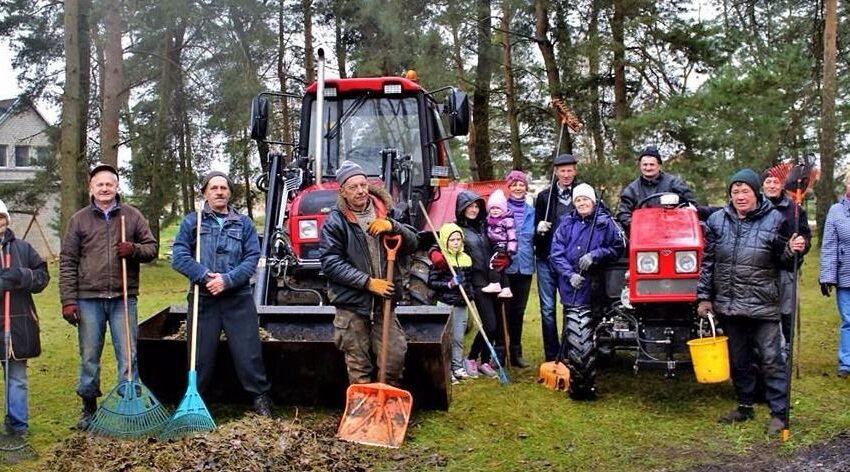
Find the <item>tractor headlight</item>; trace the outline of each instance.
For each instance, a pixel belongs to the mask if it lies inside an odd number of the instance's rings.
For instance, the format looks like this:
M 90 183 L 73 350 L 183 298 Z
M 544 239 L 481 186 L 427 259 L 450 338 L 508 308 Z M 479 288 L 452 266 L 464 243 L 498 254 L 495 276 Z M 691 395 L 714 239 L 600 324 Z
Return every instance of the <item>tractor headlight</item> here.
M 299 223 L 299 239 L 316 239 L 319 237 L 317 220 L 300 220 Z
M 657 273 L 659 268 L 659 256 L 657 252 L 637 252 L 637 269 L 638 273 L 648 274 L 651 273 Z
M 680 251 L 676 253 L 675 260 L 676 273 L 693 273 L 697 271 L 697 256 L 696 251 Z

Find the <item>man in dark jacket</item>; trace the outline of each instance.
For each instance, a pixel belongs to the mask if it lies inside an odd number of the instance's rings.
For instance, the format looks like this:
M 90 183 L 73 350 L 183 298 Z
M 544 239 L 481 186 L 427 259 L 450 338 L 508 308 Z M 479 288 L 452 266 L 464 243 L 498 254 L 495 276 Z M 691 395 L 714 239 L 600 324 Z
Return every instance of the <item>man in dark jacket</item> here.
M 109 164 L 100 164 L 91 169 L 89 186 L 91 204 L 76 212 L 70 219 L 61 246 L 59 276 L 62 315 L 72 326 L 77 326 L 81 361 L 79 382 L 76 392 L 83 400 L 83 412 L 77 426 L 82 430 L 87 427 L 97 408 L 96 399 L 102 395 L 100 387 L 100 364 L 107 322 L 111 333 L 118 367 L 118 382 L 126 380 L 130 371 L 134 379 L 139 379 L 136 364 L 137 304 L 140 264 L 155 259 L 158 254 L 158 246 L 144 217 L 137 209 L 123 202 L 118 194 L 118 171 Z M 130 327 L 125 326 L 122 290 L 122 258 L 127 261 L 127 286 Z M 122 220 L 126 228 L 126 241 L 122 241 Z M 126 345 L 126 330 L 130 330 L 130 346 Z M 131 365 L 127 365 L 127 350 L 130 350 Z
M 9 227 L 10 215 L 4 203 L 0 200 L 0 297 L 9 297 L 11 339 L 10 346 L 5 346 L 5 335 L 0 341 L 4 354 L 3 361 L 8 360 L 8 364 L 4 364 L 5 374 L 8 379 L 8 386 L 6 403 L 5 432 L 10 435 L 26 435 L 29 427 L 28 418 L 28 390 L 27 359 L 39 356 L 41 352 L 39 333 L 39 322 L 32 294 L 42 292 L 49 282 L 49 275 L 46 264 L 30 244 L 17 238 Z
M 340 186 L 337 204 L 324 221 L 320 240 L 322 270 L 328 279 L 329 302 L 336 307 L 334 343 L 344 354 L 350 384 L 372 383 L 377 373 L 372 361 L 372 356 L 379 357 L 382 345 L 383 309 L 384 299 L 392 298 L 401 282 L 401 272 L 397 267 L 416 249 L 418 242 L 416 233 L 411 227 L 389 218 L 392 202 L 391 197 L 382 188 L 369 185 L 366 174 L 361 167 L 352 161 L 344 161 L 336 172 L 336 179 Z M 389 331 L 386 377 L 388 383 L 398 386 L 402 378 L 407 342 L 399 322 L 395 319 Z M 386 281 L 387 257 L 381 236 L 398 233 L 402 238 L 394 281 Z
M 219 171 L 211 171 L 204 177 L 201 188 L 205 201 L 203 209 L 189 214 L 183 219 L 173 246 L 172 267 L 190 280 L 190 290 L 187 297 L 191 307 L 195 288 L 199 289 L 196 365 L 199 391 L 203 394 L 212 380 L 220 335 L 224 331 L 235 370 L 243 389 L 253 397 L 253 409 L 260 416 L 272 417 L 270 395 L 271 385 L 266 376 L 259 334 L 259 320 L 251 289 L 250 279 L 256 271 L 260 255 L 259 239 L 253 220 L 236 212 L 230 204 L 232 183 L 227 175 Z M 197 229 L 199 218 L 201 226 L 200 255 L 196 260 L 195 254 Z M 193 312 L 187 313 L 187 331 L 191 333 Z
M 799 228 L 798 234 L 805 239 L 805 249 L 797 258 L 797 271 L 802 265 L 804 255 L 808 253 L 811 246 L 811 233 L 805 208 L 792 201 L 788 196 L 785 190 L 779 167 L 771 167 L 762 173 L 763 190 L 765 196 L 784 217 L 787 224 L 793 229 Z M 792 301 L 795 281 L 794 271 L 783 270 L 779 273 L 781 278 L 780 291 L 780 309 L 782 317 L 781 326 L 784 340 L 789 340 L 791 325 L 791 316 L 795 308 Z M 786 350 L 791 348 L 786 346 Z
M 653 194 L 670 192 L 678 194 L 683 201 L 696 205 L 696 200 L 692 191 L 680 177 L 662 172 L 662 160 L 659 150 L 654 146 L 648 146 L 641 152 L 638 163 L 641 175 L 627 186 L 621 194 L 616 217 L 628 236 L 629 229 L 632 217 L 632 213 L 643 199 Z
M 538 294 L 541 313 L 541 320 L 544 354 L 546 362 L 555 360 L 559 349 L 559 339 L 557 327 L 557 310 L 556 299 L 558 292 L 558 277 L 549 261 L 552 239 L 563 217 L 573 209 L 572 196 L 572 189 L 581 182 L 577 180 L 577 160 L 573 155 L 563 154 L 556 157 L 553 164 L 553 176 L 555 180 L 552 186 L 538 194 L 535 201 L 535 226 L 534 249 L 537 274 Z
M 730 202 L 723 210 L 711 214 L 706 225 L 706 244 L 697 291 L 699 316 L 706 317 L 712 312 L 722 318 L 728 336 L 733 382 L 739 403 L 736 409 L 719 419 L 725 423 L 746 421 L 754 418 L 753 406 L 756 382 L 752 364 L 757 362 L 764 378 L 765 394 L 772 416 L 768 429 L 768 434 L 777 434 L 784 429 L 788 405 L 786 362 L 781 348 L 779 271 L 793 266 L 793 252 L 801 253 L 805 248 L 805 239 L 792 234 L 784 218 L 760 192 L 761 183 L 757 174 L 748 168 L 735 173 L 730 180 L 729 190 Z M 761 359 L 753 359 L 754 349 L 761 353 Z

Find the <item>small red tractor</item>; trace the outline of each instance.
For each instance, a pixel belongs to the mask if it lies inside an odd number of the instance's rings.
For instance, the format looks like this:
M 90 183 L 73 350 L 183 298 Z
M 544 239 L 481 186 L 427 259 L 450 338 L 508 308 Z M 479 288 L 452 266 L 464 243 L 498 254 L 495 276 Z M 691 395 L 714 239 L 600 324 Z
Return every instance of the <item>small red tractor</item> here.
M 337 201 L 339 185 L 334 180 L 334 171 L 345 160 L 355 161 L 368 173 L 370 182 L 385 188 L 393 196 L 395 217 L 421 229 L 420 250 L 402 270 L 405 277 L 404 298 L 396 313 L 409 339 L 403 387 L 415 394 L 417 408 L 447 408 L 450 402 L 450 329 L 448 309 L 430 305 L 430 293 L 426 285 L 429 263 L 425 254 L 433 239 L 418 206 L 423 202 L 436 226 L 453 219 L 457 194 L 466 187 L 488 196 L 500 183 L 459 184 L 448 140 L 468 133 L 470 105 L 464 92 L 448 87 L 430 93 L 412 77 L 324 79 L 324 58 L 320 52 L 318 81 L 308 87 L 303 97 L 277 92 L 261 93 L 252 100 L 251 136 L 258 144 L 263 171 L 257 186 L 266 193 L 265 224 L 261 232 L 261 255 L 254 290 L 261 326 L 270 335 L 262 340 L 263 354 L 276 403 L 342 405 L 348 380 L 342 355 L 333 344 L 333 307 L 328 305 L 326 282 L 321 270 L 319 242 L 323 221 Z M 138 352 L 140 375 L 160 399 L 178 398 L 185 389 L 185 342 L 166 338 L 177 330 L 186 313 L 185 307 L 170 307 L 140 325 Z M 224 401 L 238 398 L 242 392 L 231 369 L 228 350 L 222 346 L 210 396 Z M 268 137 L 286 134 L 279 118 L 282 106 L 291 106 L 300 97 L 300 121 L 295 144 Z M 436 97 L 447 96 L 442 103 Z
M 633 213 L 628 248 L 628 257 L 608 266 L 597 284 L 596 299 L 605 301 L 596 305 L 593 311 L 566 311 L 566 319 L 568 358 L 571 371 L 571 392 L 579 396 L 593 395 L 597 362 L 601 358 L 610 358 L 616 350 L 636 351 L 634 371 L 642 367 L 661 367 L 667 376 L 673 376 L 680 365 L 691 365 L 687 342 L 697 335 L 699 327 L 696 312 L 696 290 L 704 248 L 704 235 L 696 210 L 680 200 L 676 193 L 652 194 L 639 202 Z

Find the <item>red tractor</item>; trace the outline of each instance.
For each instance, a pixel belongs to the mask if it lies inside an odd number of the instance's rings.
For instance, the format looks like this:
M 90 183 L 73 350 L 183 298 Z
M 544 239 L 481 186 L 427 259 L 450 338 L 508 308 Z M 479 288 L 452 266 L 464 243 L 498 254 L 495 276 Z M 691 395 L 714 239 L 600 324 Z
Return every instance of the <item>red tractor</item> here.
M 596 312 L 567 311 L 568 355 L 571 371 L 571 392 L 580 395 L 593 395 L 598 357 L 608 358 L 618 349 L 636 351 L 634 367 L 636 371 L 642 367 L 662 367 L 667 376 L 674 376 L 678 366 L 691 364 L 686 341 L 697 336 L 696 290 L 704 248 L 704 234 L 696 211 L 674 193 L 652 194 L 640 202 L 633 213 L 628 248 L 628 258 L 606 267 L 599 288 L 599 294 Z
M 433 240 L 418 207 L 423 202 L 436 226 L 454 220 L 455 196 L 470 185 L 457 184 L 448 139 L 468 133 L 469 107 L 465 93 L 449 87 L 430 93 L 411 77 L 324 79 L 324 60 L 320 52 L 318 79 L 301 98 L 297 143 L 289 143 L 268 137 L 285 135 L 278 111 L 292 105 L 294 94 L 264 92 L 252 100 L 251 136 L 258 144 L 264 172 L 257 185 L 266 195 L 265 225 L 262 231 L 261 256 L 254 291 L 262 328 L 271 335 L 262 341 L 264 359 L 273 387 L 272 393 L 278 403 L 341 405 L 348 381 L 342 356 L 333 343 L 333 307 L 328 305 L 325 278 L 321 272 L 319 242 L 323 221 L 337 201 L 339 185 L 334 180 L 335 169 L 345 160 L 353 160 L 364 168 L 373 184 L 383 186 L 394 198 L 393 217 L 421 229 L 421 250 L 403 270 L 405 277 L 404 298 L 396 313 L 410 340 L 406 362 L 404 388 L 415 394 L 417 407 L 447 408 L 450 401 L 450 338 L 449 309 L 430 306 L 430 293 L 426 286 L 429 264 L 424 252 Z M 185 388 L 184 364 L 174 360 L 185 358 L 185 344 L 165 338 L 176 330 L 185 315 L 185 308 L 171 307 L 139 326 L 139 363 L 141 378 L 161 398 L 178 397 Z M 220 350 L 222 370 L 214 377 L 211 394 L 225 401 L 241 394 L 234 373 L 227 371 L 227 348 Z M 481 195 L 488 195 L 500 184 L 480 182 L 473 186 Z M 448 97 L 441 103 L 438 95 Z

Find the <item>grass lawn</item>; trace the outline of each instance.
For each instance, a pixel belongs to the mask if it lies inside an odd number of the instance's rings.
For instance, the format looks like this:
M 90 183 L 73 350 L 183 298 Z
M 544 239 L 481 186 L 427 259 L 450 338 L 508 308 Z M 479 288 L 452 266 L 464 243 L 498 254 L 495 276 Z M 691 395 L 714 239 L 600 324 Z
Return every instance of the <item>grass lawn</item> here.
M 736 462 L 738 456 L 789 454 L 803 446 L 825 440 L 850 428 L 850 409 L 846 408 L 850 382 L 836 377 L 838 318 L 834 299 L 821 297 L 817 283 L 817 254 L 810 254 L 803 273 L 800 380 L 793 378 L 792 440 L 785 444 L 767 438 L 764 429 L 769 417 L 765 406 L 758 405 L 756 421 L 734 426 L 719 425 L 715 419 L 735 406 L 732 384 L 698 385 L 689 371 L 682 371 L 676 379 L 663 379 L 659 371 L 643 370 L 635 374 L 630 355 L 622 352 L 613 364 L 600 370 L 598 385 L 601 399 L 593 403 L 578 403 L 536 384 L 536 368 L 511 372 L 511 384 L 502 388 L 495 379 L 467 381 L 454 389 L 451 410 L 418 412 L 413 417 L 405 446 L 399 451 L 382 451 L 374 454 L 376 470 L 398 470 L 400 455 L 416 459 L 403 462 L 405 468 L 429 470 L 440 464 L 445 470 L 682 470 L 697 464 L 719 461 Z M 75 433 L 69 429 L 78 419 L 80 402 L 74 391 L 78 374 L 77 331 L 61 319 L 56 264 L 51 264 L 52 281 L 46 292 L 35 297 L 42 323 L 43 356 L 30 361 L 31 442 L 41 454 L 41 462 L 21 464 L 14 470 L 29 471 L 44 463 L 51 450 Z M 168 261 L 162 260 L 142 268 L 142 292 L 139 305 L 140 320 L 171 304 L 185 301 L 186 280 L 171 270 Z M 526 357 L 535 365 L 542 361 L 537 295 L 532 292 L 523 335 Z M 109 392 L 116 382 L 114 355 L 108 343 L 103 358 L 102 390 Z M 237 420 L 242 410 L 212 404 L 213 413 L 219 423 Z M 312 408 L 298 408 L 298 416 L 306 420 L 340 416 L 341 412 Z M 276 413 L 286 418 L 296 415 L 295 408 L 277 408 Z

